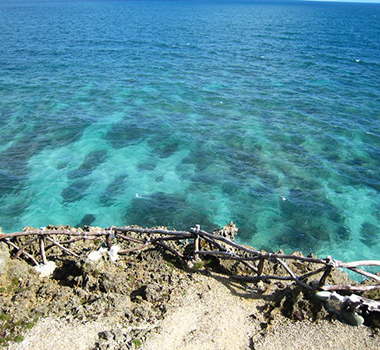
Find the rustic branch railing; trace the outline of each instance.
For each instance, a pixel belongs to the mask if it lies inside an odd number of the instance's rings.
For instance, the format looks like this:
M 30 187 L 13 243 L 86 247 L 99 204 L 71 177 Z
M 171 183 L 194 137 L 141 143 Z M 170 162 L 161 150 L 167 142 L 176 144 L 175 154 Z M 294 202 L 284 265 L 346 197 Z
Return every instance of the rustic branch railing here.
M 71 228 L 67 229 L 57 228 L 49 229 L 45 228 L 37 229 L 28 229 L 24 231 L 6 234 L 0 234 L 0 240 L 15 250 L 13 257 L 17 258 L 22 255 L 35 265 L 39 265 L 38 259 L 26 250 L 38 239 L 39 251 L 34 255 L 39 255 L 41 263 L 46 264 L 47 260 L 46 252 L 54 246 L 68 254 L 78 258 L 80 256 L 67 246 L 79 240 L 98 240 L 103 239 L 109 249 L 112 245 L 112 241 L 116 239 L 132 242 L 136 246 L 119 250 L 118 254 L 126 254 L 148 248 L 152 246 L 158 246 L 173 253 L 179 258 L 187 262 L 192 260 L 196 263 L 200 261 L 202 256 L 214 256 L 220 259 L 230 259 L 242 263 L 252 271 L 252 275 L 234 277 L 251 281 L 272 280 L 292 281 L 305 288 L 310 290 L 343 291 L 367 291 L 380 288 L 380 283 L 370 286 L 354 285 L 326 285 L 326 280 L 333 268 L 346 268 L 371 279 L 375 281 L 380 282 L 380 276 L 357 268 L 361 266 L 380 266 L 380 261 L 373 260 L 350 262 L 343 262 L 327 257 L 323 259 L 292 254 L 272 253 L 262 252 L 250 247 L 236 243 L 222 236 L 202 231 L 198 225 L 188 231 L 178 231 L 162 229 L 148 229 L 133 227 L 111 227 L 104 229 L 86 231 Z M 316 265 L 315 270 L 298 275 L 289 266 L 286 261 L 311 263 Z M 189 255 L 170 246 L 167 242 L 189 240 L 193 240 L 193 250 Z M 286 272 L 287 276 L 279 275 L 265 275 L 264 270 L 265 263 L 270 264 L 279 264 Z M 318 274 L 322 274 L 317 283 L 309 284 L 305 282 L 308 277 Z M 17 246 L 12 239 L 30 237 L 22 246 Z M 145 235 L 145 239 L 128 236 L 128 233 Z M 68 239 L 58 241 L 55 236 L 68 236 Z M 210 248 L 200 247 L 203 240 Z

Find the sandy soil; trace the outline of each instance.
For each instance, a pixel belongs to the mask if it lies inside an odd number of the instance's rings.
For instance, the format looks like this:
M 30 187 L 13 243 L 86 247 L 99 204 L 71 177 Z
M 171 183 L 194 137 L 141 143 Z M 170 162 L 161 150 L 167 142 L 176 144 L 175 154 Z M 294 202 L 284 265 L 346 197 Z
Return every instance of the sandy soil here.
M 231 283 L 221 283 L 226 279 L 215 274 L 213 278 L 202 276 L 197 276 L 198 283 L 192 285 L 178 303 L 177 307 L 171 309 L 159 326 L 158 332 L 148 338 L 144 348 L 149 350 L 160 349 L 166 350 L 175 349 L 249 349 L 251 337 L 260 330 L 259 322 L 255 318 L 250 316 L 255 310 L 256 303 L 254 297 L 255 293 L 250 291 L 242 290 L 240 285 L 235 285 Z
M 55 317 L 49 317 L 47 318 L 41 319 L 37 322 L 36 326 L 26 333 L 24 341 L 18 344 L 13 343 L 9 347 L 10 350 L 53 350 L 69 350 L 73 349 L 80 350 L 84 350 L 91 349 L 94 345 L 98 337 L 98 333 L 108 327 L 104 322 L 92 322 L 82 323 L 74 321 L 69 322 Z
M 208 276 L 200 274 L 194 276 L 191 283 L 184 289 L 178 289 L 173 295 L 170 302 L 170 308 L 163 318 L 155 325 L 153 330 L 144 343 L 140 348 L 150 350 L 160 349 L 165 350 L 181 349 L 185 350 L 198 349 L 213 349 L 217 350 L 232 349 L 253 349 L 257 350 L 280 349 L 314 349 L 333 350 L 379 349 L 380 335 L 376 335 L 367 327 L 354 327 L 343 324 L 338 321 L 329 322 L 324 320 L 316 322 L 304 321 L 300 322 L 293 321 L 281 316 L 276 317 L 272 325 L 263 331 L 261 325 L 265 322 L 265 318 L 260 312 L 266 302 L 259 290 L 254 289 L 235 283 L 224 276 L 211 272 Z M 75 321 L 68 322 L 63 319 L 52 318 L 40 319 L 36 326 L 25 334 L 25 340 L 19 344 L 13 344 L 8 348 L 12 350 L 31 349 L 39 350 L 52 349 L 58 350 L 77 349 L 93 349 L 99 332 L 112 326 L 101 321 L 82 323 Z
M 320 321 L 316 323 L 312 323 L 307 321 L 297 322 L 292 322 L 287 319 L 277 320 L 276 325 L 272 327 L 270 331 L 254 340 L 254 350 L 268 350 L 287 349 L 302 350 L 306 349 L 315 350 L 347 350 L 368 349 L 375 350 L 379 349 L 380 339 L 379 335 L 374 336 L 369 328 L 365 327 L 355 327 L 340 323 L 339 321 L 334 322 Z

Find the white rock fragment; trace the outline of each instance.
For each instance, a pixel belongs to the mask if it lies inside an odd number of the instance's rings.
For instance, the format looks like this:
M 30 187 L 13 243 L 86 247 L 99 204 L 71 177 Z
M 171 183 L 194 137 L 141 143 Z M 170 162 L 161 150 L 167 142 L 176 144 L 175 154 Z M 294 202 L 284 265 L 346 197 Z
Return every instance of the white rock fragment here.
M 86 260 L 88 262 L 96 262 L 102 258 L 106 252 L 111 262 L 116 262 L 118 259 L 118 253 L 121 249 L 119 246 L 115 245 L 108 250 L 104 247 L 101 247 L 99 250 L 90 252 Z
M 98 251 L 94 251 L 90 252 L 86 260 L 94 262 L 98 261 L 102 256 L 102 253 Z
M 335 292 L 331 293 L 327 301 L 330 307 L 334 308 L 335 310 L 340 311 L 343 303 L 346 299 L 346 298 L 342 296 Z
M 57 266 L 56 265 L 53 261 L 49 261 L 45 264 L 41 264 L 33 268 L 39 273 L 41 278 L 44 277 L 48 277 L 52 275 Z
M 330 296 L 332 293 L 328 291 L 318 291 L 320 292 L 316 292 L 315 295 L 319 300 L 324 301 L 328 300 Z
M 87 257 L 87 261 L 95 262 L 102 258 L 104 252 L 108 251 L 107 250 L 106 248 L 101 247 L 98 251 L 94 251 L 90 252 L 88 256 Z
M 113 261 L 113 263 L 117 261 L 119 257 L 118 256 L 118 252 L 119 252 L 121 248 L 119 246 L 115 245 L 113 246 L 111 246 L 111 247 L 107 253 L 108 253 L 109 258 L 112 263 Z

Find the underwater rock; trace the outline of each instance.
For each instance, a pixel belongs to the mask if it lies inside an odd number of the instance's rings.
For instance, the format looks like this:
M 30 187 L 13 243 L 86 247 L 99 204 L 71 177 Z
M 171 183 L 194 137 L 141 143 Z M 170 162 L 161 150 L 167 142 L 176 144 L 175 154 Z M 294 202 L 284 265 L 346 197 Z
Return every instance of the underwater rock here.
M 179 148 L 181 143 L 178 140 L 170 138 L 165 140 L 160 139 L 160 143 L 154 147 L 154 153 L 158 155 L 161 158 L 167 158 L 174 154 L 174 153 L 178 151 Z
M 118 176 L 113 180 L 111 184 L 109 184 L 104 192 L 101 196 L 100 199 L 101 203 L 107 206 L 110 206 L 115 199 L 115 197 L 121 194 L 124 190 L 126 185 L 125 184 L 126 179 L 128 179 L 128 175 L 127 174 L 123 174 L 119 176 Z
M 91 225 L 96 219 L 96 218 L 97 217 L 92 214 L 85 214 L 81 220 L 81 222 L 77 225 L 75 226 L 79 227 L 82 227 Z
M 123 148 L 131 144 L 134 144 L 140 141 L 145 137 L 146 137 L 150 134 L 149 130 L 142 128 L 135 124 L 131 123 L 125 120 L 115 125 L 106 133 L 105 138 L 112 148 L 118 149 Z
M 30 159 L 34 154 L 39 152 L 44 147 L 41 138 L 39 141 L 35 138 L 31 138 L 29 132 L 17 138 L 14 138 L 10 147 L 0 153 L 0 197 L 4 196 L 11 193 L 14 195 L 23 189 L 24 185 L 28 178 L 29 170 L 28 163 Z
M 376 244 L 379 243 L 380 239 L 380 227 L 376 227 L 376 226 L 368 222 L 364 222 L 361 227 L 360 234 L 360 241 L 367 245 L 367 246 L 371 247 Z
M 74 202 L 78 201 L 84 197 L 86 191 L 90 186 L 92 182 L 88 180 L 77 180 L 61 192 L 61 195 L 64 200 L 64 202 Z
M 283 223 L 287 228 L 286 233 L 276 238 L 279 246 L 289 245 L 291 249 L 296 249 L 301 246 L 304 251 L 317 251 L 324 243 L 334 239 L 335 236 L 347 240 L 349 237 L 349 233 L 346 228 L 344 218 L 339 210 L 331 203 L 327 197 L 315 190 L 303 190 L 296 188 L 290 191 L 285 200 L 281 200 L 280 206 Z
M 153 227 L 158 226 L 174 227 L 178 229 L 188 229 L 190 225 L 200 222 L 202 223 L 202 228 L 209 230 L 209 229 L 213 230 L 216 226 L 211 221 L 206 210 L 202 211 L 199 207 L 194 208 L 187 202 L 186 197 L 160 192 L 156 192 L 151 195 L 140 198 L 134 198 L 131 204 L 127 207 L 124 219 L 124 222 Z
M 93 151 L 88 154 L 85 158 L 81 166 L 74 170 L 68 173 L 67 177 L 70 179 L 74 179 L 83 177 L 87 176 L 97 167 L 104 162 L 107 158 L 107 151 L 105 150 L 96 150 L 98 151 Z
M 153 161 L 151 162 L 146 162 L 140 163 L 137 165 L 137 169 L 140 171 L 154 171 L 157 166 L 157 164 Z

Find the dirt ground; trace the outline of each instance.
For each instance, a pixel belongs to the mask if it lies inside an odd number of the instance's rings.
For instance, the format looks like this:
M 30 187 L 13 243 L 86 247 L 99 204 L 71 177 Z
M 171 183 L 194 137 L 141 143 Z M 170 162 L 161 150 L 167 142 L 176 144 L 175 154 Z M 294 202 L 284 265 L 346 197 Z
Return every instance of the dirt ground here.
M 167 312 L 161 319 L 150 325 L 146 337 L 140 345 L 133 348 L 170 350 L 174 349 L 261 349 L 360 349 L 379 349 L 380 336 L 365 326 L 355 327 L 344 324 L 336 320 L 302 321 L 295 321 L 280 315 L 266 329 L 266 317 L 259 311 L 265 308 L 265 301 L 256 290 L 232 283 L 223 276 L 216 274 L 209 276 L 200 274 L 195 276 L 192 282 L 172 299 Z M 90 349 L 98 348 L 113 349 L 123 349 L 120 334 L 127 333 L 128 329 L 117 323 L 109 323 L 105 320 L 83 322 L 56 317 L 40 318 L 35 327 L 24 334 L 25 338 L 21 343 L 14 343 L 8 348 L 14 350 L 39 349 L 43 350 Z M 107 336 L 98 336 L 107 332 Z M 103 346 L 98 344 L 103 340 Z

